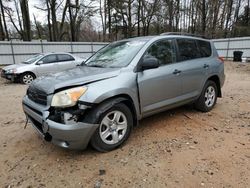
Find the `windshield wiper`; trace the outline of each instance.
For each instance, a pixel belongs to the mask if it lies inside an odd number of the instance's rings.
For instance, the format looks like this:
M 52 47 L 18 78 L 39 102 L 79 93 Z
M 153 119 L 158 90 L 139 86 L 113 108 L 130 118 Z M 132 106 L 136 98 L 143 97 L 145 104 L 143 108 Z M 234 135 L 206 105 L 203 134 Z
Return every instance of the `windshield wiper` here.
M 91 67 L 95 67 L 104 68 L 104 66 L 96 64 L 90 65 L 87 64 L 86 66 Z

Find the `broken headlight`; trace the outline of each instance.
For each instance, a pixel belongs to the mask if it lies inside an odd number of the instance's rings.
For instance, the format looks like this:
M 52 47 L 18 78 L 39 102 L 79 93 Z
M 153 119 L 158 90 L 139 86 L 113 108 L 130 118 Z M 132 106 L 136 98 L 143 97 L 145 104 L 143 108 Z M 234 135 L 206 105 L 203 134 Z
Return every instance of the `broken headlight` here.
M 80 97 L 87 91 L 87 88 L 85 87 L 75 87 L 77 88 L 73 88 L 61 91 L 57 93 L 53 96 L 51 106 L 56 107 L 60 107 L 62 108 L 74 106 L 77 102 Z

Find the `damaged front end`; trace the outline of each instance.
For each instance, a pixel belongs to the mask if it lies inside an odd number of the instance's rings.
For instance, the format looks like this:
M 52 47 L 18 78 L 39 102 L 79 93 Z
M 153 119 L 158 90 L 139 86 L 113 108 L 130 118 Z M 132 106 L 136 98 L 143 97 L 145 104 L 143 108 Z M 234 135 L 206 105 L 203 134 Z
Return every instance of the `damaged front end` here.
M 95 131 L 99 124 L 88 123 L 84 122 L 84 118 L 87 112 L 91 110 L 91 106 L 84 104 L 78 104 L 72 107 L 63 108 L 59 108 L 51 107 L 47 108 L 45 107 L 41 108 L 41 105 L 39 105 L 30 100 L 26 95 L 23 99 L 23 109 L 27 117 L 31 122 L 34 128 L 42 135 L 45 140 L 50 142 L 61 147 L 73 149 L 85 149 L 88 144 L 91 137 Z

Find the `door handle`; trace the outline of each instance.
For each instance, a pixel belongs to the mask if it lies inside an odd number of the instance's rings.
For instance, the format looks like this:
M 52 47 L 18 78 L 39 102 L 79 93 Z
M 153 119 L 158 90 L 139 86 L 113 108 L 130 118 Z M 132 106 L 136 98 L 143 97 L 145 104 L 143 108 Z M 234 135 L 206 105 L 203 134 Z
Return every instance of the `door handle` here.
M 177 69 L 175 69 L 173 73 L 174 74 L 179 74 L 183 71 L 181 71 Z
M 208 64 L 204 64 L 203 68 L 209 68 L 209 65 Z

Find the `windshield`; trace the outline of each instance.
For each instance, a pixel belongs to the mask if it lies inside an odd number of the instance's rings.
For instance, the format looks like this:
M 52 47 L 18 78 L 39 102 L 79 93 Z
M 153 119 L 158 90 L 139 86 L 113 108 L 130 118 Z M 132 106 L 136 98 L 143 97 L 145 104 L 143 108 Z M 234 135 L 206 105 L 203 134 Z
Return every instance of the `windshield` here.
M 112 43 L 99 51 L 88 60 L 85 64 L 86 66 L 97 67 L 114 68 L 118 68 L 127 66 L 142 47 L 147 41 L 148 40 L 135 40 L 131 41 L 121 41 Z
M 38 54 L 34 56 L 23 62 L 25 64 L 31 64 L 38 60 L 39 59 L 45 55 L 42 54 Z

